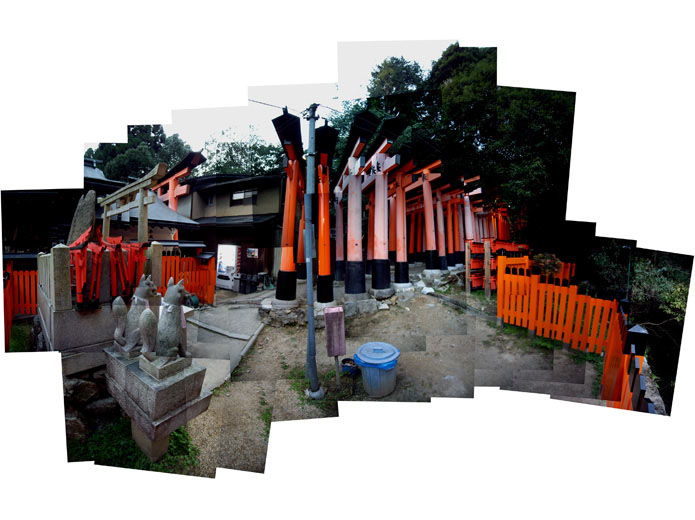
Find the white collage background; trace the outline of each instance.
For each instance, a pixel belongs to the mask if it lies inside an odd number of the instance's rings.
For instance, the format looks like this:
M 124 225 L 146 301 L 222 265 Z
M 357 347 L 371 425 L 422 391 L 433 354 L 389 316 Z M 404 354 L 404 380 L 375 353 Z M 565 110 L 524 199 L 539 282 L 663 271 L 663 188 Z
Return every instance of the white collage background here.
M 692 95 L 693 18 L 684 3 L 608 2 L 391 2 L 307 3 L 139 2 L 125 0 L 117 3 L 71 2 L 16 3 L 3 7 L 3 29 L 0 33 L 0 141 L 4 150 L 0 189 L 35 189 L 81 187 L 83 144 L 125 140 L 127 124 L 170 123 L 172 110 L 245 105 L 249 86 L 331 83 L 339 79 L 338 42 L 372 41 L 457 40 L 461 46 L 497 46 L 499 85 L 573 91 L 577 93 L 567 219 L 597 222 L 597 235 L 636 239 L 641 247 L 694 255 L 692 187 L 695 104 Z M 687 315 L 671 417 L 658 417 L 550 400 L 545 396 L 477 388 L 474 399 L 433 399 L 433 403 L 341 403 L 340 418 L 272 424 L 265 475 L 219 469 L 215 480 L 66 463 L 59 354 L 17 354 L 0 356 L 0 428 L 2 517 L 82 514 L 104 518 L 154 517 L 349 518 L 379 514 L 400 518 L 519 518 L 598 518 L 617 513 L 668 518 L 689 517 L 695 459 L 695 337 L 692 298 Z

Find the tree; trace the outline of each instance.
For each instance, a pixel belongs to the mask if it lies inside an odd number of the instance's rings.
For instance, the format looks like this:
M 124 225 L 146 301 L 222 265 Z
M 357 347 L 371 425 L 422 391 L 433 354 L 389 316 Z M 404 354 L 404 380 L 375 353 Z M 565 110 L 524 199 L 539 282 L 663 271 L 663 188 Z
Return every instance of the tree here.
M 128 181 L 129 177 L 138 177 L 150 171 L 159 161 L 160 150 L 165 146 L 166 138 L 161 125 L 133 125 L 128 127 L 128 141 L 124 143 L 100 143 L 96 150 L 88 149 L 85 153 L 85 157 L 91 158 L 101 161 L 103 171 L 106 177 L 115 180 Z
M 649 340 L 647 357 L 653 373 L 657 376 L 659 389 L 668 411 L 670 411 L 683 329 L 693 257 L 657 251 L 635 248 L 632 242 L 597 237 L 592 247 L 587 247 L 587 259 L 581 264 L 586 265 L 584 285 L 590 294 L 607 299 L 624 297 L 629 285 L 628 299 L 631 303 L 628 315 L 629 324 L 640 324 L 649 331 Z
M 502 87 L 497 90 L 496 138 L 486 145 L 489 167 L 481 178 L 485 192 L 496 194 L 497 200 L 506 204 L 512 220 L 522 219 L 526 222 L 524 235 L 516 238 L 530 243 L 531 247 L 554 248 L 552 242 L 563 234 L 560 228 L 564 226 L 568 184 L 574 114 L 575 93 L 520 88 Z
M 339 135 L 334 154 L 333 165 L 334 171 L 338 168 L 344 152 L 352 123 L 356 114 L 366 109 L 367 103 L 363 100 L 342 101 L 342 113 L 333 113 L 329 120 L 332 126 L 339 131 Z
M 201 166 L 200 175 L 230 174 L 254 176 L 263 175 L 282 166 L 284 150 L 279 146 L 268 144 L 255 134 L 251 134 L 248 139 L 235 139 L 222 141 L 214 137 L 205 143 L 205 154 L 208 161 Z M 226 135 L 223 130 L 222 136 Z
M 422 88 L 424 81 L 422 69 L 417 62 L 410 62 L 401 56 L 400 58 L 394 57 L 390 57 L 386 59 L 372 71 L 371 78 L 368 88 L 368 95 L 371 97 L 384 96 Z
M 163 162 L 167 164 L 169 168 L 175 165 L 183 159 L 187 154 L 191 152 L 191 147 L 179 137 L 178 133 L 168 136 L 156 156 L 157 162 Z
M 150 171 L 157 163 L 155 155 L 151 148 L 146 143 L 142 142 L 137 147 L 127 149 L 122 153 L 117 155 L 106 163 L 103 170 L 106 177 L 110 179 L 120 180 L 125 182 L 129 182 L 144 175 Z

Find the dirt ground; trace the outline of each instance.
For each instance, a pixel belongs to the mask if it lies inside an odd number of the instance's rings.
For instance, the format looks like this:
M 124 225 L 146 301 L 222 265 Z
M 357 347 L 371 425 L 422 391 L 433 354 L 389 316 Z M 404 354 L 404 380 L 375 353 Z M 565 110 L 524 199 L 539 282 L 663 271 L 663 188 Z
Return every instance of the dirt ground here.
M 306 358 L 307 326 L 265 327 L 232 376 L 232 381 L 216 391 L 208 411 L 192 420 L 187 427 L 200 451 L 200 465 L 192 474 L 213 477 L 217 467 L 259 472 L 264 470 L 268 427 L 272 431 L 271 421 L 294 420 L 338 416 L 337 400 L 371 400 L 361 387 L 361 381 L 342 376 L 340 388 L 335 383 L 335 360 L 326 355 L 325 330 L 317 329 L 315 337 L 319 378 L 327 393 L 327 397 L 319 401 L 308 400 L 302 393 Z M 478 318 L 444 304 L 435 298 L 417 293 L 404 307 L 395 305 L 371 315 L 345 320 L 347 356 L 352 356 L 362 344 L 371 341 L 385 341 L 397 347 L 401 352 L 397 367 L 396 391 L 381 400 L 416 402 L 429 402 L 431 397 L 473 397 L 475 349 L 477 345 L 492 333 L 492 329 Z
M 562 395 L 597 405 L 591 393 L 595 373 L 591 365 L 572 361 L 569 353 L 557 348 L 540 348 L 524 335 L 503 332 L 489 319 L 494 310 L 494 302 L 487 302 L 478 295 L 467 300 L 474 309 L 452 306 L 435 297 L 416 292 L 412 299 L 400 305 L 394 304 L 371 315 L 348 319 L 345 324 L 347 356 L 352 357 L 362 344 L 372 341 L 385 341 L 397 347 L 401 352 L 397 366 L 396 388 L 392 394 L 377 400 L 415 402 L 428 402 L 433 397 L 473 398 L 475 386 L 497 386 L 505 389 Z M 266 327 L 232 374 L 231 382 L 216 391 L 208 411 L 191 421 L 188 426 L 194 442 L 200 449 L 200 467 L 193 473 L 203 476 L 214 477 L 215 466 L 263 473 L 271 421 L 297 420 L 338 416 L 338 401 L 353 400 L 373 400 L 363 390 L 361 380 L 342 377 L 340 386 L 336 385 L 334 360 L 326 355 L 325 330 L 317 329 L 315 337 L 319 381 L 326 391 L 326 398 L 310 401 L 302 391 L 309 385 L 304 373 L 306 360 L 307 326 Z M 450 291 L 447 296 L 462 302 L 463 295 Z

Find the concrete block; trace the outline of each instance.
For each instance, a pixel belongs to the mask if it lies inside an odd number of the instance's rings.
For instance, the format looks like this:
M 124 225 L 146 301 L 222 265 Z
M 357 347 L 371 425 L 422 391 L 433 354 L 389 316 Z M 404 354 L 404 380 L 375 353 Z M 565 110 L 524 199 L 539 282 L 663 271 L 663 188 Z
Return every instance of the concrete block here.
M 157 420 L 152 420 L 127 394 L 124 389 L 120 386 L 107 374 L 106 379 L 108 391 L 116 400 L 125 413 L 134 420 L 147 437 L 152 440 L 170 433 L 208 409 L 212 395 L 211 391 L 203 394 Z
M 164 435 L 155 440 L 150 440 L 147 436 L 138 426 L 135 421 L 131 419 L 131 433 L 132 437 L 138 446 L 149 459 L 152 463 L 160 459 L 167 453 L 170 435 Z
M 103 349 L 106 345 L 97 345 L 98 351 L 88 351 L 82 352 L 62 351 L 62 373 L 66 376 L 105 365 L 106 359 Z
M 51 342 L 54 350 L 63 350 L 92 345 L 112 341 L 116 325 L 116 321 L 113 317 L 110 305 L 106 304 L 94 310 L 76 311 L 71 309 L 50 311 L 52 327 L 51 332 Z
M 168 362 L 163 358 L 158 358 L 154 353 L 146 353 L 137 358 L 140 369 L 147 373 L 156 379 L 161 380 L 177 373 L 192 365 L 192 359 L 180 357 Z
M 107 375 L 111 377 L 120 387 L 125 387 L 126 375 L 126 370 L 129 365 L 139 362 L 137 359 L 132 359 L 125 354 L 111 349 L 104 349 L 106 361 Z
M 392 286 L 384 289 L 378 289 L 370 288 L 368 292 L 370 296 L 379 300 L 387 299 L 394 295 L 394 287 Z M 347 299 L 347 294 L 346 297 Z
M 206 369 L 195 363 L 179 372 L 159 381 L 142 370 L 137 362 L 126 367 L 125 390 L 129 397 L 153 420 L 159 419 L 167 414 L 199 396 L 201 391 Z
M 355 302 L 369 299 L 369 297 L 368 293 L 360 293 L 356 294 L 346 293 L 344 296 L 344 300 L 346 303 L 349 302 Z
M 70 271 L 70 251 L 67 245 L 62 244 L 58 244 L 51 249 L 52 263 L 52 271 L 51 300 L 56 311 L 72 309 L 72 305 Z

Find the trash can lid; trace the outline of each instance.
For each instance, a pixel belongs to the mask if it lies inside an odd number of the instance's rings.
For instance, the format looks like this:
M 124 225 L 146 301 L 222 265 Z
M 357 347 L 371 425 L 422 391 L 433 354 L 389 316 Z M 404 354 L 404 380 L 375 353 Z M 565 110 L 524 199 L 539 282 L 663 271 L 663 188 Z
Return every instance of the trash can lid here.
M 370 342 L 361 345 L 357 351 L 355 362 L 357 362 L 358 359 L 364 363 L 378 365 L 391 362 L 397 359 L 400 355 L 400 351 L 392 345 L 384 342 Z

